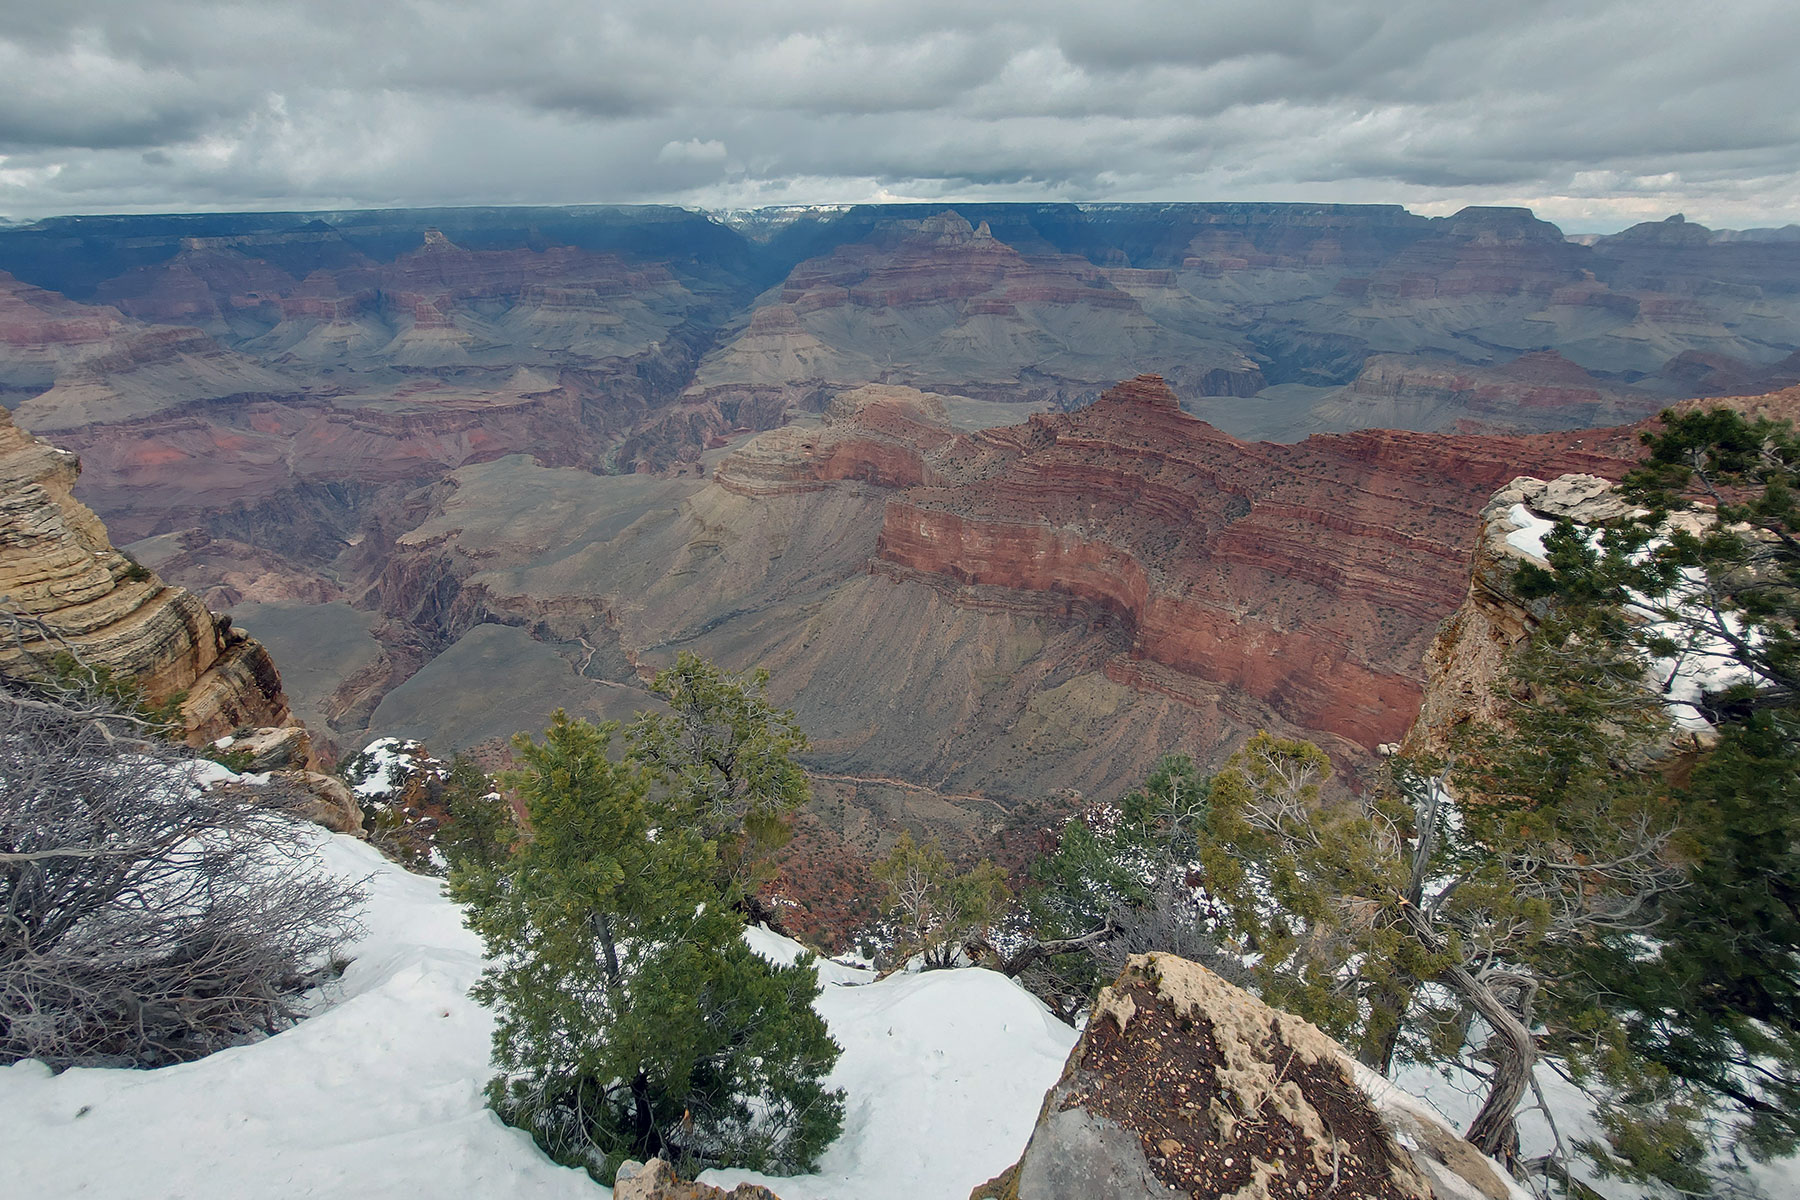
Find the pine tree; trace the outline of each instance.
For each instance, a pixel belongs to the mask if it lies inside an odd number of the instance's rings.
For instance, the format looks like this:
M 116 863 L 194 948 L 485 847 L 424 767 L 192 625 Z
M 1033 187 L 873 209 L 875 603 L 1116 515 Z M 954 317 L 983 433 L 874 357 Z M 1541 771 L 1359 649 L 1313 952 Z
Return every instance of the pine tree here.
M 550 1155 L 609 1181 L 623 1159 L 661 1154 L 687 1173 L 722 1163 L 778 1172 L 808 1169 L 841 1127 L 843 1096 L 821 1084 L 840 1052 L 811 1006 L 818 984 L 810 959 L 782 968 L 756 957 L 743 941 L 743 922 L 720 887 L 715 847 L 681 809 L 652 798 L 652 778 L 641 765 L 607 758 L 614 725 L 595 727 L 559 712 L 542 743 L 522 737 L 514 741 L 523 768 L 508 779 L 524 802 L 531 836 L 495 867 L 467 857 L 452 869 L 451 888 L 493 959 L 473 994 L 497 1013 L 490 1101 L 504 1119 L 531 1132 Z
M 1718 743 L 1674 794 L 1696 839 L 1688 882 L 1660 911 L 1653 960 L 1632 962 L 1610 981 L 1630 1051 L 1741 1115 L 1742 1144 L 1753 1154 L 1788 1153 L 1800 1144 L 1800 909 L 1800 438 L 1788 424 L 1719 408 L 1663 415 L 1662 428 L 1645 435 L 1649 460 L 1625 479 L 1621 493 L 1644 507 L 1594 536 L 1563 522 L 1545 539 L 1551 569 L 1521 568 L 1520 591 L 1552 598 L 1590 623 L 1588 645 L 1657 660 L 1664 678 L 1678 656 L 1711 668 L 1717 689 L 1697 702 L 1717 731 Z
M 452 865 L 464 863 L 492 869 L 504 862 L 517 842 L 520 833 L 511 807 L 493 788 L 488 776 L 467 756 L 458 752 L 442 785 L 442 800 L 448 819 L 437 835 L 436 842 L 446 861 Z

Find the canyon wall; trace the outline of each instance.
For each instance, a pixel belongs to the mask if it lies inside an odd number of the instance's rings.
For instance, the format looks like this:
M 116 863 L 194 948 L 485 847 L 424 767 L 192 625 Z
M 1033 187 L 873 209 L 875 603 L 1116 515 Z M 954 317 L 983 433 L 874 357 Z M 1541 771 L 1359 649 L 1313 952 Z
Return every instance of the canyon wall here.
M 961 795 L 1117 785 L 1143 764 L 1111 724 L 1137 721 L 1153 740 L 1212 756 L 1261 725 L 1320 738 L 1347 762 L 1404 730 L 1431 628 L 1461 600 L 1474 517 L 1493 490 L 1518 474 L 1611 473 L 1636 451 L 1625 435 L 1554 431 L 1633 420 L 1712 381 L 1780 378 L 1800 349 L 1800 251 L 1666 222 L 1580 245 L 1523 210 L 1479 209 L 1428 219 L 1389 205 L 898 205 L 715 217 L 669 209 L 535 209 L 87 218 L 0 229 L 0 399 L 87 464 L 78 492 L 137 553 L 217 603 L 306 608 L 290 629 L 338 629 L 344 675 L 306 705 L 340 723 L 320 739 L 357 738 L 388 695 L 485 624 L 520 631 L 463 647 L 460 663 L 522 640 L 562 655 L 611 712 L 676 644 L 773 666 L 812 693 L 833 769 Z M 1093 403 L 1118 378 L 1159 370 L 1182 405 L 1146 383 Z M 404 701 L 427 710 L 429 673 Z M 1425 436 L 1372 425 L 1487 436 Z
M 1526 462 L 1617 474 L 1634 454 L 1623 430 L 1567 438 L 1456 439 L 1390 432 L 1315 437 L 1294 446 L 1243 443 L 1183 414 L 1163 380 L 1143 375 L 1111 390 L 1088 409 L 969 436 L 939 449 L 929 460 L 937 482 L 903 490 L 888 501 L 875 565 L 956 586 L 989 585 L 1032 599 L 1063 597 L 1092 605 L 1126 631 L 1130 651 L 1107 667 L 1110 678 L 1135 685 L 1177 686 L 1183 676 L 1241 689 L 1304 728 L 1325 732 L 1367 749 L 1402 737 L 1420 700 L 1416 664 L 1433 625 L 1454 608 L 1463 591 L 1467 559 L 1465 522 L 1487 493 Z M 1142 663 L 1174 671 L 1146 676 Z

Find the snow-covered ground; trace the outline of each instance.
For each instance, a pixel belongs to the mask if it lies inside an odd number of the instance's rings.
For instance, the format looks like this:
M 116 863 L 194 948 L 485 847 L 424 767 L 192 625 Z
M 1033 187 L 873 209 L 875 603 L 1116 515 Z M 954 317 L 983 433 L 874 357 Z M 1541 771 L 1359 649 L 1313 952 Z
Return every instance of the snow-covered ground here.
M 562 1197 L 604 1200 L 609 1191 L 543 1157 L 526 1136 L 503 1125 L 483 1106 L 492 1020 L 466 996 L 482 965 L 481 948 L 435 879 L 406 873 L 354 838 L 320 833 L 318 850 L 331 870 L 364 880 L 370 899 L 354 960 L 312 1018 L 266 1041 L 157 1071 L 72 1070 L 55 1077 L 35 1062 L 0 1068 L 0 1195 L 49 1200 L 81 1195 L 142 1200 L 283 1200 L 290 1197 L 431 1200 Z M 765 1182 L 786 1200 L 908 1200 L 960 1196 L 1014 1162 L 1076 1036 L 1024 990 L 995 973 L 974 969 L 894 976 L 878 982 L 866 971 L 821 961 L 819 1009 L 845 1051 L 831 1081 L 847 1091 L 845 1133 L 824 1155 L 817 1175 L 769 1180 L 741 1171 L 708 1172 L 703 1179 L 726 1187 L 743 1180 Z M 1456 1117 L 1470 1102 L 1442 1079 L 1420 1072 L 1403 1081 Z M 1788 1161 L 1755 1173 L 1771 1196 L 1800 1198 Z M 772 959 L 791 961 L 799 944 L 759 929 L 748 934 L 754 948 Z M 1564 1111 L 1565 1133 L 1586 1132 L 1576 1112 Z M 1551 1096 L 1557 1108 L 1575 1109 L 1568 1097 Z
M 35 1062 L 0 1069 L 0 1193 L 42 1200 L 74 1196 L 230 1200 L 241 1197 L 402 1198 L 584 1197 L 600 1200 L 609 1194 L 582 1173 L 557 1167 L 484 1108 L 491 1020 L 466 994 L 482 967 L 480 945 L 433 879 L 405 873 L 353 838 L 320 834 L 320 852 L 333 870 L 368 880 L 367 932 L 323 1011 L 274 1038 L 157 1071 L 72 1070 L 55 1077 Z M 845 1051 L 833 1079 L 848 1092 L 844 1136 L 825 1154 L 820 1175 L 774 1183 L 783 1200 L 851 1196 L 874 1200 L 962 1195 L 1014 1161 L 1076 1035 L 1021 989 L 990 971 L 937 972 L 870 982 L 870 974 L 822 962 L 819 1007 Z M 751 931 L 759 951 L 789 959 L 800 947 L 762 931 Z
M 974 968 L 894 976 L 869 984 L 870 973 L 821 962 L 823 990 L 815 1005 L 845 1050 L 831 1081 L 847 1091 L 844 1133 L 824 1155 L 817 1175 L 774 1179 L 739 1170 L 706 1172 L 703 1181 L 728 1188 L 743 1180 L 766 1184 L 785 1200 L 920 1200 L 925 1197 L 961 1197 L 1017 1160 L 1030 1133 L 1046 1090 L 1054 1083 L 1078 1035 L 1025 990 L 998 973 Z M 770 959 L 791 961 L 800 946 L 762 930 L 751 930 L 752 945 Z
M 0 1155 L 9 1195 L 47 1199 L 80 1195 L 208 1200 L 248 1197 L 589 1197 L 606 1194 L 581 1173 L 556 1167 L 524 1135 L 505 1127 L 482 1106 L 491 1022 L 465 995 L 481 967 L 480 943 L 461 926 L 458 910 L 440 895 L 441 881 L 403 872 L 355 838 L 321 835 L 320 852 L 333 870 L 367 880 L 366 932 L 344 977 L 331 987 L 332 1007 L 265 1042 L 226 1050 L 197 1062 L 151 1071 L 75 1069 L 54 1077 L 35 1062 L 0 1068 Z

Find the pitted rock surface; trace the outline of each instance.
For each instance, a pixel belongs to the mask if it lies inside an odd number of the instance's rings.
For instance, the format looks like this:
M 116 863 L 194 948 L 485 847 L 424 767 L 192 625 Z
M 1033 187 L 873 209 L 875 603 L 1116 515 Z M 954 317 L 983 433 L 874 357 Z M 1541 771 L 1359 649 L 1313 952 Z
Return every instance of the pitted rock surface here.
M 1271 1008 L 1198 965 L 1169 954 L 1135 955 L 1120 978 L 1101 995 L 1089 1024 L 1046 1103 L 1018 1166 L 972 1194 L 994 1200 L 1160 1200 L 1174 1194 L 1202 1200 L 1315 1200 L 1327 1196 L 1417 1200 L 1487 1196 L 1502 1200 L 1517 1195 L 1491 1162 L 1470 1150 L 1421 1103 L 1376 1103 L 1343 1047 L 1306 1022 Z M 1397 1138 L 1404 1138 L 1429 1164 L 1419 1163 Z
M 647 1163 L 629 1161 L 621 1166 L 613 1188 L 613 1200 L 779 1200 L 775 1193 L 759 1185 L 740 1183 L 729 1191 L 697 1182 L 680 1180 L 668 1162 L 660 1158 L 653 1158 Z

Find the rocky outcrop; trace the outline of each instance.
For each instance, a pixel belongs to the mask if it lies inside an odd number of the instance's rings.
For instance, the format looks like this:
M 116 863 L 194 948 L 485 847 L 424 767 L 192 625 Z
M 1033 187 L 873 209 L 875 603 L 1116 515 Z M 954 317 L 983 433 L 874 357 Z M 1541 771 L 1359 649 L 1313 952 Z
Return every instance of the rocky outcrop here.
M 1415 1200 L 1519 1200 L 1525 1196 L 1494 1163 L 1478 1154 L 1428 1108 L 1357 1065 L 1342 1047 L 1309 1023 L 1269 1007 L 1198 965 L 1169 954 L 1136 955 L 1096 1003 L 1093 1016 L 1044 1104 L 1023 1156 L 1011 1170 L 973 1192 L 970 1200 L 1159 1200 L 1172 1194 L 1203 1200 L 1309 1200 L 1332 1196 Z
M 361 835 L 365 833 L 363 812 L 350 788 L 340 779 L 317 771 L 298 769 L 288 769 L 248 775 L 244 783 L 262 804 L 337 832 Z
M 80 465 L 74 456 L 29 436 L 0 411 L 0 601 L 5 637 L 0 639 L 0 671 L 38 674 L 61 652 L 140 687 L 148 703 L 161 705 L 176 701 L 193 745 L 211 741 L 241 726 L 273 726 L 291 723 L 276 667 L 261 644 L 213 615 L 189 591 L 164 585 L 157 576 L 114 549 L 100 520 L 71 494 Z
M 614 1200 L 779 1200 L 775 1193 L 759 1185 L 740 1183 L 729 1191 L 699 1183 L 680 1180 L 666 1160 L 654 1158 L 647 1163 L 628 1161 L 620 1167 L 613 1189 Z
M 1568 518 L 1581 523 L 1596 523 L 1624 515 L 1629 507 L 1615 495 L 1607 479 L 1574 473 L 1548 481 L 1528 476 L 1516 478 L 1497 491 L 1480 513 L 1467 594 L 1462 604 L 1439 628 L 1424 658 L 1425 685 L 1419 713 L 1401 748 L 1410 754 L 1433 754 L 1445 751 L 1459 726 L 1501 724 L 1502 701 L 1493 690 L 1513 652 L 1528 639 L 1544 614 L 1542 605 L 1521 599 L 1511 587 L 1511 578 L 1520 563 L 1544 564 L 1524 536 L 1532 520 Z

